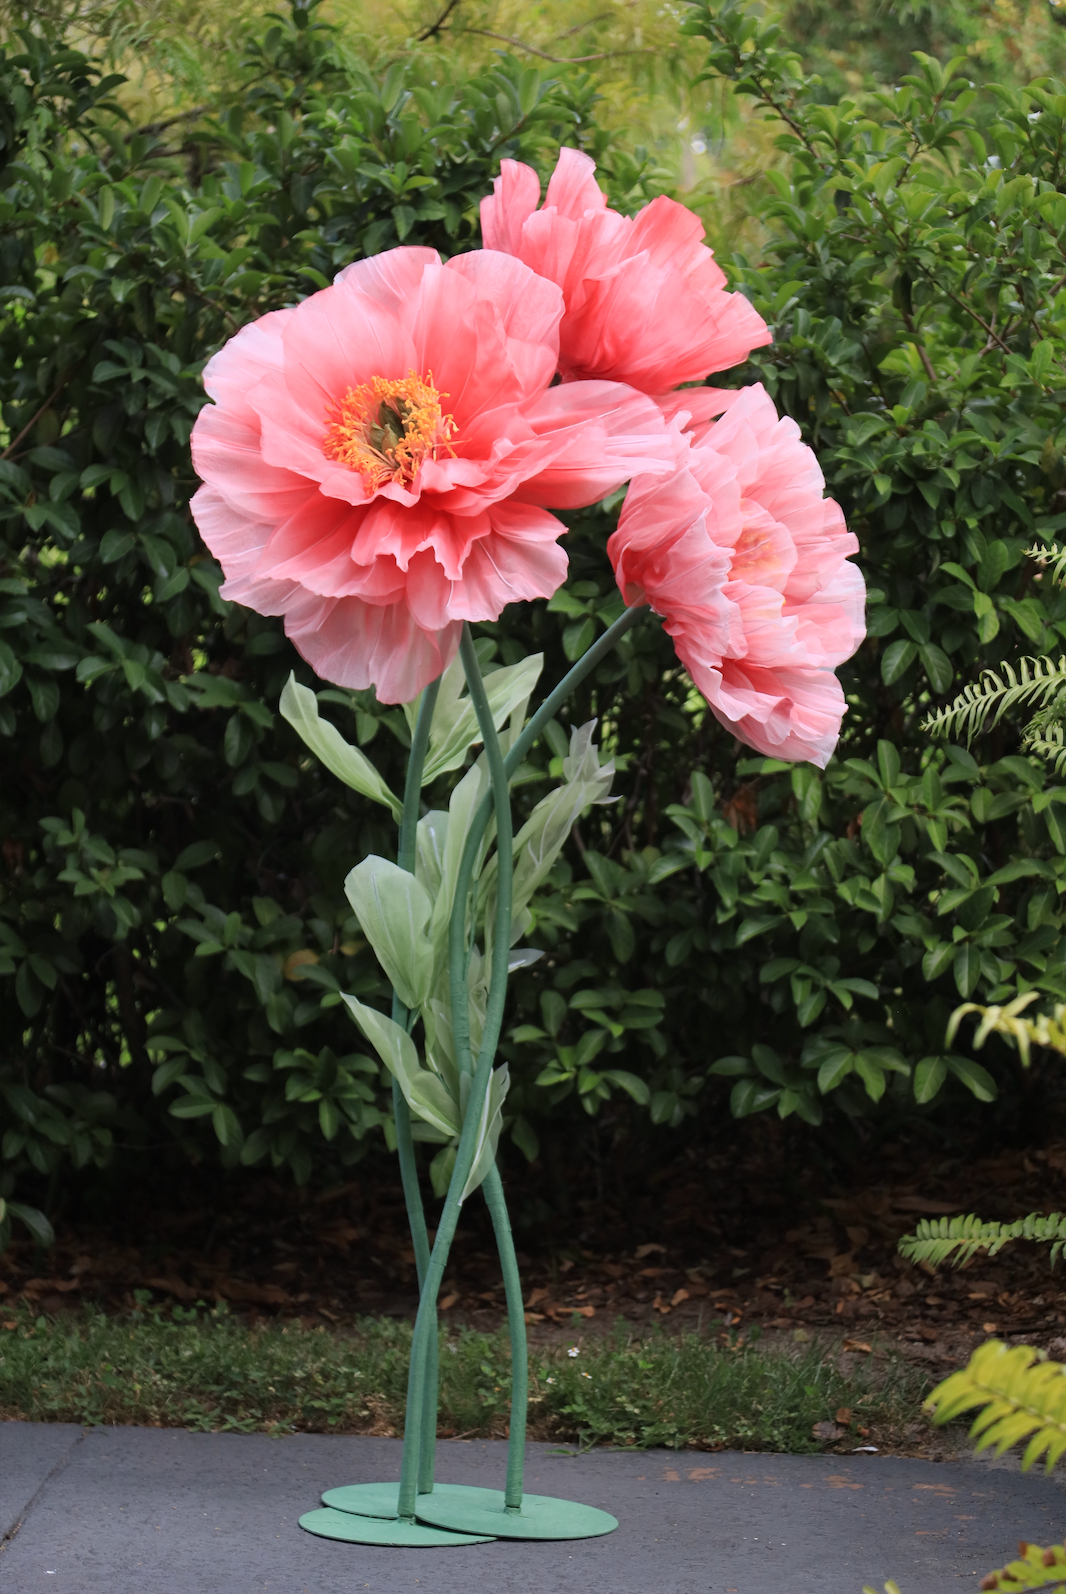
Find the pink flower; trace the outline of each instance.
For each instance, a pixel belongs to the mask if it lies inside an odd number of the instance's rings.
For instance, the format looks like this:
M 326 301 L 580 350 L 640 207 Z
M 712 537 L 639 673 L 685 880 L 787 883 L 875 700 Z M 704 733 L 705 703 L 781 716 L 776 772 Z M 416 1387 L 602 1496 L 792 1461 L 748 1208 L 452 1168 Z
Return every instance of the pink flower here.
M 457 649 L 462 621 L 496 619 L 507 602 L 551 595 L 565 579 L 568 560 L 556 541 L 566 527 L 546 510 L 594 503 L 636 472 L 667 469 L 671 449 L 660 413 L 647 397 L 604 380 L 553 387 L 563 303 L 559 289 L 508 255 L 480 250 L 443 263 L 431 249 L 401 248 L 345 268 L 333 285 L 292 308 L 271 313 L 239 331 L 207 365 L 204 382 L 215 403 L 202 409 L 192 433 L 193 461 L 204 483 L 191 505 L 200 533 L 227 575 L 222 595 L 265 614 L 283 614 L 288 635 L 321 676 L 351 687 L 375 686 L 382 701 L 409 701 L 447 665 Z
M 708 425 L 705 415 L 689 435 L 675 431 L 677 472 L 664 481 L 645 477 L 633 481 L 608 550 L 626 603 L 646 602 L 662 616 L 678 655 L 719 721 L 749 745 L 770 756 L 825 765 L 836 745 L 846 704 L 833 669 L 852 655 L 865 635 L 863 577 L 847 556 L 859 550 L 836 502 L 823 496 L 824 480 L 813 452 L 802 443 L 795 421 L 779 418 L 768 394 L 758 384 L 718 398 L 728 405 L 722 418 Z
M 563 148 L 541 209 L 537 173 L 520 163 L 504 159 L 492 196 L 481 201 L 482 236 L 486 247 L 510 253 L 562 288 L 567 308 L 560 332 L 560 369 L 564 382 L 595 377 L 622 381 L 653 395 L 738 364 L 756 347 L 772 341 L 764 321 L 742 295 L 725 292 L 726 278 L 702 240 L 705 231 L 695 214 L 665 196 L 655 199 L 633 219 L 608 209 L 605 196 L 594 181 L 595 162 L 576 150 Z

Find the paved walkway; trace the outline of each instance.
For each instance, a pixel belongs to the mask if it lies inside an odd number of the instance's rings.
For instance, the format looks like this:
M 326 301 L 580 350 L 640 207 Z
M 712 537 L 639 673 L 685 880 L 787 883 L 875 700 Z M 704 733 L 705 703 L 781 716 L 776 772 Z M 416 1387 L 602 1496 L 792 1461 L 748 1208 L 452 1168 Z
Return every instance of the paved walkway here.
M 531 1492 L 573 1498 L 612 1511 L 622 1526 L 606 1538 L 568 1543 L 503 1542 L 437 1551 L 372 1548 L 315 1539 L 297 1528 L 298 1516 L 316 1507 L 321 1490 L 343 1483 L 397 1479 L 401 1448 L 397 1440 L 357 1437 L 196 1434 L 170 1430 L 6 1423 L 0 1425 L 0 1582 L 5 1594 L 223 1594 L 507 1594 L 854 1594 L 894 1576 L 903 1594 L 940 1594 L 976 1587 L 984 1573 L 1014 1556 L 1017 1539 L 1046 1543 L 1061 1540 L 1066 1523 L 1066 1491 L 1061 1477 L 1019 1473 L 978 1462 L 943 1464 L 873 1456 L 821 1457 L 663 1452 L 559 1454 L 548 1445 L 530 1445 L 526 1481 Z M 502 1488 L 505 1444 L 451 1441 L 439 1446 L 438 1478 Z

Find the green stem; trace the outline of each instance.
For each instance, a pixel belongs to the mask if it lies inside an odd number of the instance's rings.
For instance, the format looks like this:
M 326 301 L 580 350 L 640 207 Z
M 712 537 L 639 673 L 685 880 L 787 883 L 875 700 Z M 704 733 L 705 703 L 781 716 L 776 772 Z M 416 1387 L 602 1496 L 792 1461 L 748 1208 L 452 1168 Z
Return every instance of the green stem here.
M 506 757 L 505 764 L 508 775 L 513 774 L 521 760 L 545 727 L 573 691 L 636 623 L 653 612 L 645 604 L 628 608 L 582 656 L 542 703 L 518 737 Z
M 449 928 L 449 959 L 453 1032 L 457 1062 L 460 1068 L 470 1065 L 469 1027 L 465 977 L 468 952 L 466 934 L 466 904 L 479 851 L 492 810 L 494 795 L 486 792 L 475 812 L 466 839 L 458 873 Z M 573 690 L 639 620 L 651 612 L 646 606 L 634 606 L 626 610 L 587 651 L 543 702 L 519 735 L 503 761 L 508 778 L 512 775 L 526 753 Z
M 509 1513 L 520 1512 L 523 1492 L 524 1454 L 528 1404 L 528 1351 L 521 1283 L 503 1188 L 498 1168 L 494 1165 L 484 1181 L 483 1190 L 492 1221 L 504 1280 L 512 1363 L 512 1380 L 507 1472 L 505 1491 L 505 1510 Z
M 512 1357 L 512 1392 L 505 1505 L 508 1511 L 521 1509 L 528 1396 L 528 1353 L 521 1288 L 503 1190 L 497 1169 L 485 1182 L 485 1195 L 493 1222 L 504 1279 Z M 461 1072 L 471 1069 L 467 983 L 467 941 L 466 908 L 474 869 L 495 798 L 495 784 L 491 795 L 486 793 L 473 817 L 460 862 L 449 929 L 449 957 L 453 1032 L 456 1058 Z M 533 715 L 503 760 L 506 777 L 511 776 L 526 752 L 571 693 L 649 610 L 637 606 L 627 609 L 570 670 Z M 507 964 L 510 945 L 510 922 L 501 927 L 497 900 L 497 937 L 493 947 L 492 978 Z M 502 880 L 502 864 L 498 862 L 498 880 Z
M 417 835 L 422 779 L 434 710 L 440 684 L 439 679 L 428 686 L 422 695 L 409 753 L 397 857 L 399 867 L 414 874 L 417 852 Z M 410 1110 L 398 1083 L 394 1078 L 392 1088 L 394 1116 L 400 1171 L 420 1290 L 428 1273 L 430 1249 L 415 1157 Z M 422 1422 L 422 1444 L 419 1473 L 419 1492 L 432 1492 L 434 1475 L 438 1370 L 437 1359 L 437 1340 L 435 1334 L 429 1346 L 425 1385 L 425 1401 L 432 1420 Z M 392 1002 L 392 1020 L 407 1030 L 411 1029 L 412 1015 L 394 991 Z
M 454 1168 L 421 1293 L 411 1352 L 398 1512 L 402 1520 L 414 1521 L 422 1430 L 425 1420 L 426 1365 L 431 1337 L 435 1339 L 437 1297 L 457 1223 L 463 1193 L 475 1158 L 479 1130 L 502 1022 L 506 997 L 508 957 L 495 958 L 491 973 L 482 1043 L 473 1077 Z M 509 948 L 512 892 L 512 827 L 507 776 L 469 625 L 464 625 L 460 651 L 488 762 L 497 817 L 498 880 L 494 945 Z M 463 999 L 463 1019 L 467 1019 L 463 970 L 452 968 L 452 989 L 455 993 L 457 977 Z M 457 895 L 452 920 L 465 921 L 466 895 Z
M 528 1400 L 528 1353 L 522 1293 L 503 1189 L 496 1167 L 483 1186 L 493 1223 L 504 1279 L 512 1357 L 512 1391 L 505 1503 L 507 1511 L 520 1510 L 523 1486 L 524 1453 Z M 453 1031 L 459 1069 L 470 1069 L 467 975 L 466 905 L 475 864 L 492 810 L 492 797 L 486 794 L 474 815 L 461 860 L 449 930 L 449 953 Z M 503 760 L 508 778 L 569 695 L 648 611 L 645 606 L 628 608 L 574 666 L 540 706 Z M 493 950 L 493 972 L 506 963 L 510 945 L 510 924 L 502 941 L 499 927 Z

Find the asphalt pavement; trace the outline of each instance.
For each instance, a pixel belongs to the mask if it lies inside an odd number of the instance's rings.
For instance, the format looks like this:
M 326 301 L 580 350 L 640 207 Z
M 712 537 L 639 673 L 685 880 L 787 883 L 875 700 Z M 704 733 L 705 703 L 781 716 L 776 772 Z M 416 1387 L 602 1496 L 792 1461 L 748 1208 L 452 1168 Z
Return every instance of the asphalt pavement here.
M 976 1460 L 942 1463 L 864 1455 L 818 1456 L 650 1451 L 569 1453 L 547 1444 L 528 1446 L 527 1490 L 583 1502 L 614 1513 L 621 1526 L 607 1537 L 565 1542 L 503 1541 L 433 1550 L 370 1547 L 315 1538 L 299 1528 L 299 1516 L 318 1507 L 322 1491 L 339 1485 L 399 1478 L 400 1441 L 356 1436 L 209 1434 L 176 1430 L 5 1423 L 0 1424 L 0 1587 L 8 1594 L 260 1594 L 625 1594 L 854 1594 L 894 1577 L 903 1594 L 940 1594 L 977 1587 L 984 1573 L 1014 1557 L 1017 1541 L 1060 1542 L 1066 1527 L 1066 1490 L 1061 1474 L 1022 1473 Z M 438 1480 L 502 1488 L 506 1448 L 502 1442 L 445 1441 L 438 1446 Z

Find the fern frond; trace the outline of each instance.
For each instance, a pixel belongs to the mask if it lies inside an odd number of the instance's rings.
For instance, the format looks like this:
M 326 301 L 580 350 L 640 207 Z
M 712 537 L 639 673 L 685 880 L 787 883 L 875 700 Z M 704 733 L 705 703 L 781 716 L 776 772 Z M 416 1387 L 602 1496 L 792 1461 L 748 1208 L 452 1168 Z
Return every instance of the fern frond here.
M 980 1014 L 982 1021 L 972 1041 L 976 1050 L 980 1049 L 991 1032 L 1009 1035 L 1016 1042 L 1023 1065 L 1029 1066 L 1031 1045 L 1046 1046 L 1066 1056 L 1066 1004 L 1057 1003 L 1051 1015 L 1039 1014 L 1033 1019 L 1020 1017 L 1021 1010 L 1038 997 L 1038 992 L 1029 992 L 1002 1006 L 965 1003 L 954 1010 L 948 1023 L 946 1045 L 951 1045 L 963 1017 L 970 1013 Z
M 1023 703 L 1039 709 L 1060 692 L 1066 690 L 1066 655 L 1056 661 L 1048 657 L 1022 657 L 1015 666 L 1005 662 L 1000 665 L 1001 674 L 989 668 L 983 671 L 978 682 L 969 684 L 950 706 L 937 710 L 922 723 L 921 730 L 934 735 L 965 735 L 968 744 L 990 724 L 994 726 L 1010 710 Z
M 1038 999 L 1039 992 L 1031 991 L 1017 997 L 1007 1004 L 987 1006 L 974 1003 L 964 1003 L 953 1011 L 946 1032 L 946 1043 L 949 1047 L 955 1038 L 962 1018 L 971 1012 L 981 1015 L 982 1020 L 973 1042 L 975 1049 L 980 1049 L 992 1031 L 1010 1035 L 1017 1041 L 1025 1064 L 1029 1063 L 1028 1047 L 1032 1037 L 1032 1021 L 1020 1019 L 1019 1015 L 1029 1004 Z
M 1007 1592 L 1052 1588 L 1050 1594 L 1066 1594 L 1066 1545 L 1061 1544 L 1045 1547 L 1024 1543 L 1019 1545 L 1020 1558 L 987 1575 L 979 1584 L 980 1590 L 1001 1590 Z
M 1026 728 L 1023 737 L 1023 746 L 1024 750 L 1035 754 L 1052 765 L 1056 774 L 1061 776 L 1066 770 L 1066 736 L 1063 723 L 1060 721 L 1051 726 L 1033 724 Z
M 1024 1471 L 1045 1453 L 1048 1472 L 1066 1449 L 1066 1366 L 1045 1359 L 1031 1346 L 1009 1346 L 994 1339 L 975 1349 L 966 1367 L 954 1373 L 934 1389 L 925 1404 L 938 1426 L 977 1406 L 983 1407 L 970 1428 L 978 1451 L 992 1446 L 997 1456 L 1013 1445 L 1029 1439 L 1020 1465 Z
M 1066 1594 L 1066 1545 L 1060 1544 L 1045 1548 L 1036 1545 L 1020 1543 L 1020 1558 L 988 1574 L 979 1585 L 980 1590 L 1001 1590 L 1005 1594 L 1038 1589 L 1050 1589 L 1050 1594 Z M 884 1585 L 884 1594 L 902 1594 L 897 1584 L 891 1580 Z M 864 1585 L 863 1594 L 879 1594 L 870 1585 Z
M 1026 554 L 1042 566 L 1051 566 L 1050 574 L 1053 582 L 1058 585 L 1066 584 L 1066 548 L 1060 549 L 1056 541 L 1049 546 L 1037 544 L 1026 550 Z
M 1054 1213 L 1046 1216 L 1032 1212 L 1024 1218 L 1007 1223 L 981 1220 L 973 1215 L 945 1218 L 919 1220 L 915 1233 L 903 1237 L 898 1244 L 899 1253 L 914 1263 L 928 1262 L 935 1268 L 955 1251 L 954 1266 L 961 1266 L 979 1251 L 986 1251 L 991 1258 L 1004 1246 L 1015 1239 L 1027 1239 L 1051 1245 L 1051 1265 L 1066 1246 L 1066 1214 Z

